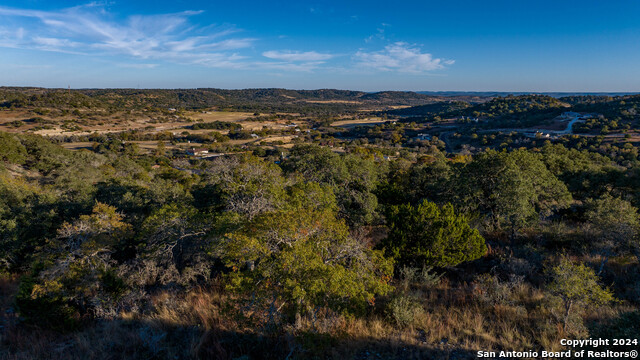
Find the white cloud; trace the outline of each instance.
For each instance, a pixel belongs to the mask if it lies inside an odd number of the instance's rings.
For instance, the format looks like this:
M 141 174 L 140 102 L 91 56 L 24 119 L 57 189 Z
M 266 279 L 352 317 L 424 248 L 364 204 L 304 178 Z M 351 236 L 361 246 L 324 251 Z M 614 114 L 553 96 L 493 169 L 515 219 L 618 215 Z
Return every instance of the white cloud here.
M 319 68 L 325 62 L 304 62 L 300 63 L 284 62 L 254 62 L 253 65 L 264 69 L 279 70 L 284 71 L 307 72 L 311 72 Z
M 336 55 L 325 53 L 321 53 L 314 51 L 307 51 L 307 52 L 288 50 L 273 50 L 264 52 L 261 54 L 265 57 L 277 61 L 265 62 L 255 62 L 254 65 L 262 68 L 285 71 L 310 72 L 322 66 L 326 61 L 335 57 Z
M 435 58 L 430 53 L 422 53 L 420 48 L 408 44 L 403 42 L 396 42 L 385 47 L 384 50 L 372 52 L 358 51 L 354 57 L 358 64 L 356 65 L 382 71 L 393 71 L 411 73 L 423 73 L 435 70 L 444 69 L 446 66 L 454 64 L 454 60 Z
M 122 64 L 117 64 L 118 67 L 126 68 L 141 69 L 150 69 L 155 68 L 159 65 L 158 64 L 148 63 L 120 63 Z
M 69 48 L 78 47 L 82 44 L 75 42 L 71 41 L 68 39 L 63 39 L 47 37 L 35 37 L 32 39 L 34 43 L 47 47 L 55 49 L 56 48 Z
M 212 48 L 218 50 L 233 50 L 251 47 L 256 39 L 248 38 L 242 38 L 240 39 L 229 39 L 214 43 L 202 46 L 202 48 Z
M 263 56 L 272 59 L 285 61 L 290 62 L 316 62 L 328 60 L 334 57 L 332 54 L 320 53 L 313 51 L 304 52 L 287 50 L 281 51 L 271 50 L 273 51 L 267 51 L 262 53 Z
M 22 27 L 16 32 L 0 31 L 0 46 L 5 47 L 29 49 L 100 56 L 126 56 L 134 59 L 146 59 L 163 60 L 186 64 L 199 64 L 212 67 L 238 67 L 237 61 L 243 57 L 227 52 L 252 46 L 256 39 L 232 37 L 238 30 L 231 27 L 200 27 L 190 24 L 190 17 L 198 15 L 203 11 L 187 11 L 169 14 L 131 16 L 123 21 L 115 20 L 99 2 L 55 11 L 45 11 L 0 7 L 0 17 L 17 21 L 27 21 L 29 32 L 24 31 Z
M 248 50 L 256 46 L 257 39 L 239 35 L 241 31 L 233 26 L 197 25 L 192 17 L 200 15 L 203 11 L 185 11 L 171 14 L 135 15 L 121 19 L 110 13 L 102 2 L 51 11 L 23 9 L 0 6 L 0 18 L 4 20 L 0 27 L 0 47 L 38 50 L 101 57 L 112 57 L 115 65 L 120 66 L 124 63 L 131 63 L 130 67 L 143 69 L 156 67 L 163 62 L 219 68 L 253 70 L 263 69 L 310 72 L 318 69 L 331 70 L 326 63 L 340 55 L 315 51 L 273 50 L 261 52 L 262 57 Z M 388 45 L 381 51 L 358 51 L 350 57 L 356 66 L 384 71 L 420 73 L 441 69 L 453 64 L 453 60 L 434 58 L 431 54 L 423 53 L 419 47 L 405 43 L 398 42 Z M 386 41 L 384 33 L 389 24 L 381 24 L 375 39 Z

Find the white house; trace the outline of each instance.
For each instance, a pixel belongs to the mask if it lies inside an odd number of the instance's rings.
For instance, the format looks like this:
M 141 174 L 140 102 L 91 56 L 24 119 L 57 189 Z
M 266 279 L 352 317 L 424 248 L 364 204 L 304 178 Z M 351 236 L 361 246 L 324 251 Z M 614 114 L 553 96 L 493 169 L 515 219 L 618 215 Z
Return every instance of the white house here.
M 209 153 L 208 149 L 204 148 L 191 148 L 186 151 L 187 154 L 193 156 L 203 156 L 208 154 Z

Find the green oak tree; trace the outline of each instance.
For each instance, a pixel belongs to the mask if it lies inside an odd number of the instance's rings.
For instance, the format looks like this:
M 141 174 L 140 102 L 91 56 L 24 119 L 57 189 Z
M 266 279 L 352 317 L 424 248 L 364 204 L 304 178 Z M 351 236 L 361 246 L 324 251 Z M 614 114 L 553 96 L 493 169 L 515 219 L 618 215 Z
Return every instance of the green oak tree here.
M 232 289 L 253 294 L 252 298 L 262 300 L 273 305 L 278 302 L 278 308 L 285 308 L 296 314 L 297 323 L 302 314 L 315 307 L 323 306 L 344 311 L 362 309 L 368 303 L 373 303 L 376 297 L 388 293 L 392 288 L 389 282 L 392 275 L 392 263 L 383 257 L 382 252 L 370 249 L 362 243 L 351 237 L 344 221 L 336 217 L 337 206 L 331 189 L 327 186 L 311 183 L 297 185 L 287 193 L 286 207 L 258 215 L 238 229 L 221 237 L 214 246 L 214 251 L 232 271 L 229 276 Z
M 336 195 L 339 208 L 338 215 L 345 219 L 350 226 L 355 226 L 370 223 L 378 217 L 377 211 L 378 201 L 374 193 L 379 181 L 381 167 L 372 158 L 353 154 L 340 155 L 333 152 L 329 149 L 313 145 L 297 145 L 291 150 L 290 157 L 283 164 L 283 169 L 288 172 L 300 174 L 305 180 L 330 185 Z
M 572 199 L 571 195 L 564 184 L 550 172 L 541 160 L 539 155 L 525 150 L 517 150 L 510 152 L 489 151 L 475 156 L 472 162 L 463 167 L 454 181 L 455 197 L 460 208 L 466 212 L 477 213 L 481 215 L 488 227 L 498 229 L 505 227 L 510 228 L 512 236 L 520 229 L 552 214 L 555 210 L 567 207 Z
M 585 215 L 586 220 L 592 225 L 597 241 L 595 244 L 602 258 L 598 274 L 602 272 L 607 261 L 613 255 L 631 252 L 635 253 L 640 261 L 640 252 L 638 240 L 638 232 L 640 229 L 640 217 L 636 208 L 631 205 L 628 201 L 608 195 L 605 195 L 598 199 L 588 199 L 585 204 L 587 208 Z

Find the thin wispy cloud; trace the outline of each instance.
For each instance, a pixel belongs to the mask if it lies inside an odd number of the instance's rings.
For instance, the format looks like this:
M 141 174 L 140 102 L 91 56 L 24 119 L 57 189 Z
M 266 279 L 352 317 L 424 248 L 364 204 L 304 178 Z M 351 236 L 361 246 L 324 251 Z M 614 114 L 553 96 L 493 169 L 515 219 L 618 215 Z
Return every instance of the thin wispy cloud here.
M 346 21 L 345 23 L 348 24 L 353 24 L 359 21 L 359 16 L 357 15 L 351 15 Z
M 309 51 L 305 52 L 288 50 L 278 51 L 273 50 L 271 51 L 267 51 L 262 53 L 263 56 L 272 59 L 281 60 L 291 62 L 316 62 L 329 60 L 335 56 L 334 54 L 321 53 L 314 51 Z
M 391 26 L 390 24 L 386 23 L 381 23 L 379 28 L 376 29 L 376 33 L 371 35 L 365 39 L 365 42 L 368 43 L 372 42 L 375 40 L 384 40 L 386 39 L 385 34 L 386 28 Z
M 311 72 L 320 68 L 325 62 L 306 62 L 298 63 L 282 61 L 283 62 L 256 62 L 252 65 L 265 69 L 276 70 L 284 71 L 303 72 Z
M 202 15 L 204 11 L 192 10 L 165 14 L 137 15 L 133 14 L 123 18 L 109 12 L 104 4 L 93 3 L 57 10 L 39 10 L 15 8 L 0 6 L 0 16 L 4 21 L 0 25 L 0 47 L 37 50 L 111 59 L 114 66 L 142 69 L 151 69 L 159 67 L 165 62 L 184 65 L 253 71 L 268 70 L 307 72 L 364 69 L 413 73 L 423 73 L 444 68 L 454 61 L 437 58 L 428 53 L 423 53 L 419 47 L 401 42 L 392 43 L 377 51 L 354 50 L 350 56 L 329 52 L 288 49 L 255 51 L 261 46 L 269 46 L 273 49 L 277 44 L 269 44 L 249 36 L 243 36 L 244 32 L 232 25 L 201 24 L 196 17 Z M 390 25 L 382 22 L 374 35 L 365 41 L 376 40 L 387 42 L 385 31 Z
M 7 19 L 29 21 L 28 31 L 21 27 L 15 31 L 5 28 L 0 28 L 0 46 L 8 47 L 100 56 L 104 55 L 127 56 L 133 59 L 142 59 L 165 60 L 178 63 L 191 64 L 200 64 L 213 67 L 238 67 L 237 61 L 244 58 L 235 52 L 254 45 L 255 39 L 235 36 L 240 31 L 232 27 L 210 27 L 200 28 L 191 23 L 191 18 L 202 13 L 201 11 L 185 11 L 177 13 L 153 15 L 134 15 L 122 20 L 116 20 L 100 4 L 92 4 L 53 11 L 45 11 L 0 7 L 0 16 Z
M 435 58 L 429 53 L 423 53 L 419 47 L 403 42 L 397 42 L 388 45 L 381 51 L 368 52 L 361 50 L 356 53 L 354 57 L 358 66 L 380 71 L 392 71 L 408 73 L 425 73 L 431 71 L 443 69 L 450 65 L 454 64 L 454 60 Z
M 159 64 L 151 63 L 121 63 L 117 64 L 117 66 L 122 68 L 143 69 L 150 69 L 155 68 L 159 66 Z

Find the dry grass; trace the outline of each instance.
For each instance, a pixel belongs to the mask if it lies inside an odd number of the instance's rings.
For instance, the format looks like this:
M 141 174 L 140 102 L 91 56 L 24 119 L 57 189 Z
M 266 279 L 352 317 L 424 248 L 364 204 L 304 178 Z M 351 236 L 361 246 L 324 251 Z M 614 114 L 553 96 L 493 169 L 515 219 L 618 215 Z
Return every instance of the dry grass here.
M 363 104 L 363 102 L 359 101 L 339 100 L 306 100 L 304 101 L 308 103 L 325 104 Z
M 206 122 L 221 121 L 234 122 L 244 120 L 249 117 L 253 117 L 253 113 L 243 112 L 217 111 L 209 111 L 201 112 L 203 111 L 191 112 L 188 111 L 183 113 L 186 117 L 194 119 L 201 119 Z
M 300 327 L 296 328 L 286 322 L 274 327 L 268 327 L 266 313 L 240 307 L 241 301 L 226 292 L 221 282 L 215 280 L 208 288 L 198 288 L 186 293 L 161 292 L 151 297 L 152 313 L 123 313 L 118 318 L 93 324 L 73 334 L 58 334 L 12 322 L 2 329 L 0 359 L 145 359 L 149 358 L 202 359 L 231 359 L 246 355 L 250 358 L 304 358 L 367 359 L 474 358 L 477 351 L 520 350 L 561 350 L 560 338 L 587 336 L 580 327 L 565 333 L 554 314 L 556 304 L 541 291 L 525 282 L 512 286 L 508 298 L 495 303 L 487 302 L 482 290 L 473 283 L 453 285 L 447 279 L 432 287 L 413 283 L 402 292 L 418 299 L 421 309 L 407 325 L 399 326 L 384 312 L 389 299 L 383 299 L 364 317 L 347 316 L 324 309 L 303 317 Z M 616 317 L 631 307 L 616 305 L 588 315 L 587 320 L 594 322 Z M 16 287 L 16 278 L 0 278 L 3 314 Z
M 358 126 L 371 126 L 387 122 L 389 120 L 384 120 L 381 118 L 375 118 L 371 118 L 363 119 L 352 120 L 354 119 L 348 120 L 341 120 L 333 122 L 330 126 L 348 128 Z
M 178 115 L 159 116 L 142 113 L 129 114 L 125 112 L 108 115 L 95 115 L 88 119 L 79 120 L 78 117 L 70 116 L 53 117 L 45 115 L 38 115 L 26 110 L 6 110 L 0 112 L 0 129 L 3 131 L 21 133 L 29 131 L 41 135 L 48 136 L 71 135 L 89 135 L 95 133 L 109 133 L 133 130 L 140 130 L 148 132 L 171 131 L 177 132 L 184 131 L 185 127 L 200 119 L 206 122 L 222 121 L 243 123 L 243 127 L 250 130 L 256 130 L 261 129 L 265 126 L 271 128 L 284 128 L 284 125 L 267 122 L 244 122 L 247 118 L 253 116 L 253 113 L 241 112 L 220 112 L 216 111 L 206 112 L 185 112 L 180 118 L 173 119 Z M 19 127 L 15 127 L 4 125 L 13 121 L 28 119 L 35 117 L 41 118 L 50 126 L 45 129 L 33 130 L 41 124 L 31 123 L 25 123 Z M 65 130 L 62 125 L 65 121 L 74 123 L 80 126 L 81 130 Z M 189 130 L 193 133 L 211 132 L 213 130 Z M 166 117 L 158 122 L 157 117 Z

